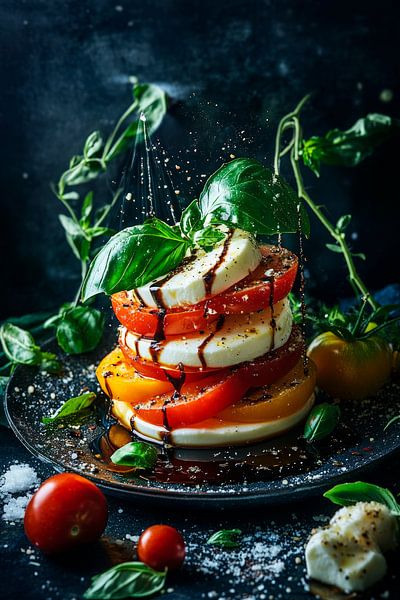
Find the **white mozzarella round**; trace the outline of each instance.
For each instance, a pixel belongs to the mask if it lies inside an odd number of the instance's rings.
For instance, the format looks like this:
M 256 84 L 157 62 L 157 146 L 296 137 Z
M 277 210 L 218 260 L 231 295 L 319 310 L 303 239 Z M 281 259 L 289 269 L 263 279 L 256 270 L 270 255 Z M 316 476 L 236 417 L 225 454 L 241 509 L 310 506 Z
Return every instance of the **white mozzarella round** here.
M 137 297 L 144 305 L 157 307 L 161 304 L 165 308 L 196 304 L 204 300 L 206 296 L 212 296 L 223 292 L 248 275 L 260 264 L 262 257 L 261 253 L 254 239 L 247 233 L 238 228 L 227 234 L 227 238 L 221 242 L 211 251 L 198 250 L 194 259 L 178 268 L 174 273 L 159 278 L 130 292 L 133 297 Z M 153 297 L 156 290 L 158 298 Z M 210 289 L 208 291 L 207 280 Z
M 271 319 L 271 308 L 259 312 L 242 315 L 231 315 L 227 317 L 219 331 L 216 323 L 212 324 L 211 331 L 215 330 L 212 336 L 209 331 L 203 335 L 180 336 L 175 339 L 170 339 L 157 343 L 139 336 L 123 328 L 121 337 L 129 348 L 146 360 L 153 361 L 155 349 L 157 360 L 160 364 L 174 366 L 180 363 L 189 367 L 199 367 L 222 368 L 231 366 L 254 359 L 263 355 L 274 348 L 278 348 L 285 344 L 290 335 L 292 326 L 292 316 L 289 302 L 285 299 L 277 303 L 274 307 L 275 327 Z
M 228 422 L 215 417 L 194 425 L 175 429 L 169 432 L 168 436 L 171 444 L 177 447 L 217 447 L 235 445 L 241 445 L 269 438 L 287 431 L 303 420 L 310 410 L 314 402 L 314 395 L 313 393 L 300 410 L 286 417 L 270 421 L 250 423 Z M 147 439 L 160 442 L 165 438 L 166 432 L 165 428 L 151 424 L 135 415 L 130 404 L 114 400 L 112 410 L 113 414 L 123 426 L 130 430 L 133 428 L 138 434 Z

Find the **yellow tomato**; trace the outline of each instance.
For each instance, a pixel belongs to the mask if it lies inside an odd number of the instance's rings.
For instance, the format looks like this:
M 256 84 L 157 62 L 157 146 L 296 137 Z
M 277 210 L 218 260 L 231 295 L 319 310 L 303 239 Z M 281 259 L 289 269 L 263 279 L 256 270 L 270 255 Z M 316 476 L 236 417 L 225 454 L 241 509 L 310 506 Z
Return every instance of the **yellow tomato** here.
M 143 376 L 135 370 L 135 368 L 127 362 L 119 348 L 116 348 L 105 357 L 101 361 L 96 371 L 96 375 L 101 387 L 105 393 L 113 399 L 120 400 L 131 403 L 140 403 L 148 400 L 154 396 L 168 392 L 173 393 L 174 389 L 172 384 L 167 381 L 161 381 Z
M 368 338 L 352 341 L 348 341 L 338 337 L 332 332 L 325 332 L 316 337 L 308 347 L 308 356 L 315 362 L 317 369 L 317 386 L 333 397 L 345 399 L 360 399 L 375 394 L 390 377 L 393 360 L 392 351 L 388 343 L 376 334 Z
M 305 374 L 303 362 L 301 359 L 291 371 L 275 383 L 256 389 L 246 394 L 242 400 L 220 412 L 218 416 L 227 421 L 250 422 L 276 420 L 288 416 L 299 411 L 309 399 L 314 392 L 316 377 L 316 368 L 312 361 L 308 361 L 308 368 Z

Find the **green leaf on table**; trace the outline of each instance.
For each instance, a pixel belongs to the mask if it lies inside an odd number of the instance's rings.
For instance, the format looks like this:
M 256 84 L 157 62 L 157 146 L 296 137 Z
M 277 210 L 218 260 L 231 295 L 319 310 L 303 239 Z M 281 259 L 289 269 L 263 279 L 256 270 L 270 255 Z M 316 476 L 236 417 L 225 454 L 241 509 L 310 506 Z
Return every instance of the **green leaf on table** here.
M 303 162 L 319 177 L 320 164 L 351 167 L 357 165 L 373 153 L 378 146 L 389 138 L 400 132 L 400 120 L 381 114 L 373 113 L 357 120 L 355 124 L 349 129 L 344 131 L 334 129 L 328 132 L 323 137 L 314 136 L 303 142 L 302 154 Z
M 340 410 L 338 406 L 326 403 L 322 403 L 314 407 L 310 413 L 306 422 L 304 430 L 304 438 L 311 442 L 320 440 L 330 435 L 337 425 L 340 419 Z
M 392 417 L 385 426 L 384 429 L 384 431 L 391 426 L 391 425 L 400 420 L 400 415 L 395 415 L 397 416 Z
M 358 502 L 377 502 L 383 504 L 388 507 L 393 514 L 400 516 L 400 506 L 397 502 L 393 494 L 388 489 L 375 485 L 358 481 L 359 482 L 339 484 L 335 486 L 323 494 L 323 495 L 334 503 L 343 506 L 347 506 L 352 505 Z
M 57 411 L 52 417 L 42 417 L 42 423 L 46 425 L 64 419 L 71 417 L 75 417 L 84 412 L 86 414 L 88 408 L 91 408 L 96 398 L 96 394 L 92 392 L 88 392 L 76 397 L 73 397 L 66 401 Z
M 103 140 L 99 131 L 95 131 L 89 135 L 85 143 L 84 147 L 83 152 L 85 159 L 89 159 L 96 155 L 100 150 L 103 144 Z
M 104 327 L 104 315 L 98 310 L 94 308 L 86 306 L 77 306 L 61 311 L 59 320 L 54 322 L 54 326 L 56 326 L 56 335 L 59 346 L 68 354 L 79 354 L 91 351 L 96 348 L 102 338 Z
M 92 578 L 92 583 L 84 595 L 85 600 L 121 600 L 127 598 L 141 598 L 149 596 L 161 591 L 164 587 L 166 578 L 167 571 L 161 572 L 156 571 L 141 562 L 128 562 L 119 564 L 104 572 Z
M 216 532 L 208 539 L 207 544 L 212 545 L 216 545 L 221 546 L 225 548 L 236 548 L 240 546 L 240 541 L 239 543 L 238 538 L 242 533 L 240 529 L 233 529 L 229 530 L 221 530 Z
M 126 444 L 114 452 L 111 457 L 111 461 L 115 464 L 120 465 L 135 467 L 139 469 L 152 469 L 156 463 L 158 454 L 156 448 L 151 444 L 144 442 L 131 442 Z
M 112 236 L 95 257 L 91 263 L 82 287 L 82 300 L 84 301 L 101 292 L 111 295 L 122 290 L 128 290 L 145 284 L 152 280 L 169 272 L 181 263 L 189 246 L 189 242 L 183 238 L 177 230 L 157 219 L 154 219 L 143 224 L 125 229 Z
M 298 208 L 300 202 L 296 193 L 286 182 L 283 178 L 254 159 L 238 158 L 220 167 L 206 182 L 198 203 L 198 207 L 200 216 L 199 229 L 211 224 L 222 224 L 243 229 L 253 234 L 266 235 L 297 232 L 299 228 L 299 220 L 303 234 L 309 236 L 309 222 L 307 214 L 302 204 Z M 194 206 L 191 211 L 195 210 Z
M 133 96 L 137 115 L 144 113 L 146 120 L 146 128 L 149 135 L 155 132 L 160 125 L 167 111 L 167 101 L 165 92 L 156 85 L 147 83 L 143 84 L 135 83 L 133 87 Z M 113 144 L 106 156 L 104 160 L 109 161 L 113 159 L 127 148 L 138 135 L 141 135 L 142 130 L 138 117 L 127 126 L 123 132 Z

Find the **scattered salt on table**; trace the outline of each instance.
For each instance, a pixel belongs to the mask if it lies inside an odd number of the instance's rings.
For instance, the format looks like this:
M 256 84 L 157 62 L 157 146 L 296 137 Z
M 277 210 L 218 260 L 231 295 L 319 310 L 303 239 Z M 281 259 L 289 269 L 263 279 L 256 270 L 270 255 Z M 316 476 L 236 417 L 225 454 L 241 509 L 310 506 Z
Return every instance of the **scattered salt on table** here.
M 25 509 L 33 492 L 40 484 L 40 480 L 35 470 L 29 464 L 12 464 L 4 474 L 0 478 L 0 499 L 3 503 L 3 512 L 2 519 L 8 521 L 14 521 L 23 519 Z

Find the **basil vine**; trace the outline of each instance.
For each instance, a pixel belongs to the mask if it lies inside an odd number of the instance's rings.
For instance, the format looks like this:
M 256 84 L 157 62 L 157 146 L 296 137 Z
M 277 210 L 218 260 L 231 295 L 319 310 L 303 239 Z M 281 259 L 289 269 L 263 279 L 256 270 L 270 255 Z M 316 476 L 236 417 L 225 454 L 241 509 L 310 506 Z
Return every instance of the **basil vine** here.
M 111 457 L 111 461 L 115 464 L 120 465 L 135 467 L 139 469 L 152 469 L 156 463 L 158 454 L 156 448 L 150 444 L 145 442 L 132 442 L 126 444 L 114 452 Z
M 395 516 L 400 516 L 400 506 L 392 493 L 388 489 L 372 484 L 359 481 L 359 482 L 339 484 L 327 491 L 322 495 L 334 503 L 343 506 L 347 506 L 352 505 L 358 502 L 377 502 L 386 505 Z
M 340 410 L 338 406 L 326 403 L 322 403 L 314 407 L 310 413 L 307 419 L 304 430 L 304 438 L 311 442 L 320 440 L 330 435 L 337 425 L 340 419 Z
M 86 600 L 120 600 L 128 598 L 141 598 L 149 596 L 161 591 L 164 587 L 166 578 L 167 571 L 159 572 L 154 570 L 143 563 L 139 562 L 126 562 L 115 566 L 104 572 L 92 578 L 92 583 L 83 596 Z
M 66 401 L 57 411 L 52 417 L 42 417 L 42 423 L 47 425 L 67 418 L 81 416 L 83 414 L 87 415 L 87 409 L 91 408 L 96 398 L 96 394 L 92 392 L 87 392 L 75 397 L 73 397 Z

